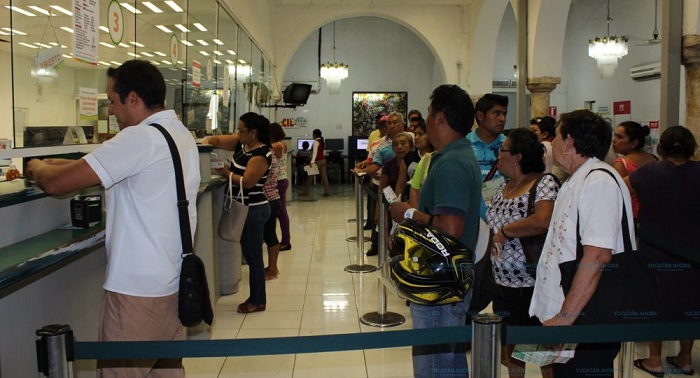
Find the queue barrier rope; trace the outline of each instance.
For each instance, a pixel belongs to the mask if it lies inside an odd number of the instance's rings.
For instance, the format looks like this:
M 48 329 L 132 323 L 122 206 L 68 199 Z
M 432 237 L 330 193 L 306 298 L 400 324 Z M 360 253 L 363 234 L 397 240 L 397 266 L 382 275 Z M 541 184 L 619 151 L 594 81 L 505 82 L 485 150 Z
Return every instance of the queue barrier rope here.
M 310 336 L 224 340 L 153 341 L 105 342 L 74 342 L 74 355 L 76 360 L 142 359 L 147 358 L 188 358 L 250 356 L 330 352 L 354 350 L 386 348 L 420 345 L 429 345 L 464 342 L 471 339 L 472 331 L 471 326 L 457 326 L 440 328 Z M 615 325 L 594 325 L 563 327 L 515 326 L 503 327 L 506 331 L 504 336 L 506 344 L 547 344 L 669 340 L 690 339 L 700 339 L 700 322 L 686 322 L 684 323 L 654 323 Z

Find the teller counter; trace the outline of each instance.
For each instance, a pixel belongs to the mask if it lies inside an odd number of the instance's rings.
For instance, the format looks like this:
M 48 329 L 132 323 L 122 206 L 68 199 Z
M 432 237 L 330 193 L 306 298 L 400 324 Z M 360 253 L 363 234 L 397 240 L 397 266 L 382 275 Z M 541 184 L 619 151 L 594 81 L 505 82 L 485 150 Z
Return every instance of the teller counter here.
M 96 341 L 106 262 L 104 242 L 106 224 L 100 222 L 87 229 L 70 227 L 70 196 L 59 198 L 47 196 L 38 189 L 31 189 L 18 196 L 0 196 L 0 330 L 0 377 L 23 377 L 37 374 L 35 343 L 35 330 L 50 324 L 70 324 L 77 341 Z M 226 280 L 226 293 L 236 292 L 240 275 L 240 246 L 219 240 L 216 229 L 223 200 L 224 180 L 207 172 L 200 186 L 197 201 L 198 224 L 195 235 L 194 248 L 205 264 L 212 303 L 221 295 L 221 276 Z M 79 361 L 74 364 L 74 377 L 95 377 L 95 361 Z M 188 328 L 188 338 L 205 339 L 210 336 L 209 327 Z M 203 166 L 209 167 L 210 147 L 206 146 L 199 154 Z M 83 193 L 98 194 L 102 192 L 101 187 L 93 187 Z M 225 267 L 220 264 L 220 255 L 226 258 Z M 173 237 L 179 238 L 178 230 L 173 230 Z

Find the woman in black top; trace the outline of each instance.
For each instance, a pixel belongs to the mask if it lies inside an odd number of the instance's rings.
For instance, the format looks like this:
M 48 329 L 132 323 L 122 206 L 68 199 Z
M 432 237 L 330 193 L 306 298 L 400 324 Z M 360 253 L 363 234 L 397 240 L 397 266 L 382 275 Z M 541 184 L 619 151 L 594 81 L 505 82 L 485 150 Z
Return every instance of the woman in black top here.
M 249 275 L 250 295 L 248 299 L 239 305 L 237 311 L 241 313 L 250 313 L 266 310 L 266 302 L 264 266 L 262 251 L 264 225 L 270 214 L 270 208 L 263 190 L 263 187 L 269 173 L 271 163 L 270 134 L 270 122 L 263 116 L 250 112 L 242 115 L 239 119 L 237 127 L 237 134 L 216 136 L 205 139 L 204 143 L 219 148 L 234 151 L 232 156 L 228 160 L 228 166 L 216 171 L 223 176 L 232 180 L 234 195 L 238 193 L 241 177 L 243 186 L 244 202 L 249 208 L 241 240 L 241 249 L 250 271 Z

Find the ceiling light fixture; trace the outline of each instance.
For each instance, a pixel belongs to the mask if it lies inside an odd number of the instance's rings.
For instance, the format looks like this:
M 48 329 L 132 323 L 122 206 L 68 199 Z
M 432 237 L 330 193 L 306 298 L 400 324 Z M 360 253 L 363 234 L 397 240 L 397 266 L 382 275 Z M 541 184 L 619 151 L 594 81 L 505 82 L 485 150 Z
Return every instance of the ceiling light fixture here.
M 149 1 L 145 1 L 141 3 L 155 13 L 163 13 L 163 11 L 151 2 Z
M 176 12 L 181 13 L 185 11 L 178 5 L 178 4 L 173 1 L 169 0 L 164 2 L 172 9 Z
M 326 80 L 329 90 L 329 94 L 338 94 L 341 82 L 341 80 L 348 77 L 348 65 L 343 63 L 337 63 L 335 55 L 336 50 L 335 41 L 335 20 L 333 23 L 333 62 L 328 62 L 321 65 L 320 72 L 320 76 Z
M 597 37 L 589 41 L 589 56 L 596 59 L 598 69 L 600 70 L 602 78 L 608 78 L 613 76 L 614 72 L 617 67 L 619 59 L 627 55 L 628 51 L 627 43 L 628 39 L 626 36 L 610 36 L 610 22 L 614 20 L 610 16 L 609 0 L 607 2 L 607 16 L 606 20 L 607 26 L 607 34 L 603 37 Z

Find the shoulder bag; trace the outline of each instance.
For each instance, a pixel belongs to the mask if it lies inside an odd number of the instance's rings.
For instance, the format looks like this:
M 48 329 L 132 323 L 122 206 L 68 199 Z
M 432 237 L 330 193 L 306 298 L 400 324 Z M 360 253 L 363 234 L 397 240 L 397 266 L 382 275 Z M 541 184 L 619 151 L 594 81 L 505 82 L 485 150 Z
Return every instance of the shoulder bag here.
M 228 195 L 225 199 L 218 227 L 218 233 L 221 239 L 233 242 L 240 242 L 249 208 L 245 205 L 244 200 L 243 185 L 242 183 L 243 179 L 242 175 L 239 184 L 239 191 L 237 197 L 234 198 L 232 190 L 232 179 L 233 173 L 230 173 L 228 183 Z M 240 202 L 235 199 L 240 197 Z
M 533 279 L 536 275 L 537 266 L 541 255 L 543 246 L 547 235 L 546 231 L 542 234 L 519 238 L 525 256 L 526 264 L 526 271 Z M 547 176 L 551 176 L 557 184 L 560 184 L 558 178 L 552 174 L 547 173 L 534 183 L 529 191 L 528 202 L 526 217 L 532 216 L 535 212 L 535 203 L 537 187 L 542 180 Z
M 604 266 L 595 292 L 575 322 L 574 325 L 595 324 L 610 324 L 659 321 L 660 300 L 656 278 L 651 269 L 651 259 L 647 253 L 640 251 L 633 250 L 631 242 L 631 234 L 625 206 L 623 201 L 622 228 L 624 244 L 624 251 L 613 255 L 611 261 Z M 579 264 L 583 257 L 583 248 L 577 221 L 577 255 L 575 260 L 559 264 L 561 275 L 561 286 L 565 295 L 569 292 Z M 598 170 L 606 172 L 617 182 L 614 175 L 610 171 L 601 168 L 592 170 L 591 172 Z
M 194 253 L 190 227 L 188 207 L 189 203 L 185 194 L 184 179 L 181 162 L 177 147 L 173 139 L 160 124 L 150 124 L 162 133 L 166 140 L 172 156 L 176 180 L 177 198 L 177 203 L 179 218 L 182 247 L 182 263 L 179 283 L 178 304 L 178 316 L 184 327 L 193 327 L 198 325 L 203 321 L 211 326 L 213 320 L 213 312 L 210 299 L 204 264 L 201 259 Z

